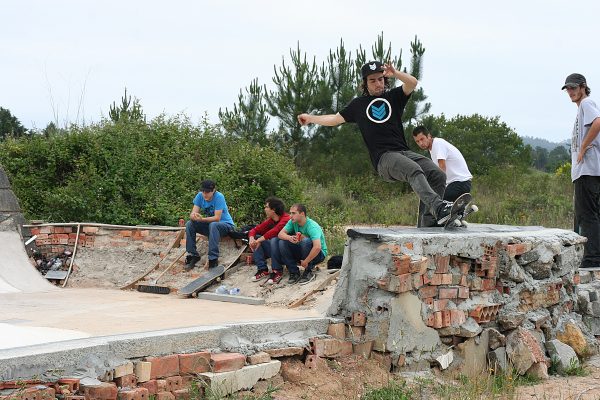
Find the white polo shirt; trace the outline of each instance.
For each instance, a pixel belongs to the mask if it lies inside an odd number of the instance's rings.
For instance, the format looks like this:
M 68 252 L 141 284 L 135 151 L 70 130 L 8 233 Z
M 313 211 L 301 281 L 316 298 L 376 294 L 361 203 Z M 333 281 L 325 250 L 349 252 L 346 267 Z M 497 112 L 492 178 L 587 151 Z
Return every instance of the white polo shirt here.
M 433 138 L 432 147 L 430 151 L 432 161 L 439 167 L 438 159 L 445 160 L 446 168 L 446 185 L 455 182 L 467 181 L 472 179 L 472 175 L 469 170 L 466 162 L 462 154 L 456 147 L 445 140 L 444 139 L 435 137 Z

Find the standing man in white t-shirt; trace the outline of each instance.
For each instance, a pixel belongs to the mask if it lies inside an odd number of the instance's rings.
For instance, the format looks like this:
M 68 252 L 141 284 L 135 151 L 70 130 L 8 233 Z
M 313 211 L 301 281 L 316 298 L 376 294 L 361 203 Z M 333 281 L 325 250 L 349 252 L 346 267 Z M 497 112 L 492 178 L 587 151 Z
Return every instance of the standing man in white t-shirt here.
M 418 126 L 413 131 L 413 137 L 417 145 L 422 149 L 430 152 L 432 161 L 446 174 L 446 188 L 444 194 L 443 200 L 454 202 L 459 196 L 465 193 L 470 193 L 472 176 L 468 168 L 466 161 L 460 151 L 453 145 L 441 138 L 432 137 L 428 130 L 422 126 Z
M 593 268 L 600 267 L 600 139 L 597 135 L 600 131 L 600 110 L 594 101 L 588 97 L 591 92 L 583 75 L 575 73 L 567 77 L 561 90 L 566 90 L 572 102 L 579 106 L 572 134 L 571 152 L 572 158 L 571 177 L 574 184 L 575 194 L 574 204 L 575 216 L 575 231 L 587 238 L 581 268 Z

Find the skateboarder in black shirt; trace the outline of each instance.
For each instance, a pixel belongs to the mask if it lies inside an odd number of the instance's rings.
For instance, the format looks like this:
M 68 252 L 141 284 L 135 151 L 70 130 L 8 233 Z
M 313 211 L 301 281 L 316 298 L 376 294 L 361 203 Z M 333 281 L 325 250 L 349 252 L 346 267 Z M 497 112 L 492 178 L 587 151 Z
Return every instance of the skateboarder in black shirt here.
M 442 200 L 445 187 L 445 174 L 428 158 L 409 150 L 404 134 L 401 117 L 410 96 L 418 82 L 416 78 L 407 73 L 396 70 L 391 64 L 383 64 L 377 61 L 373 61 L 361 66 L 363 95 L 355 98 L 343 109 L 336 114 L 320 115 L 300 114 L 297 119 L 302 126 L 312 123 L 327 126 L 336 126 L 346 122 L 357 123 L 370 155 L 373 166 L 379 175 L 388 182 L 399 181 L 408 182 L 424 205 L 422 214 L 419 218 L 418 226 L 434 226 L 445 223 L 448 218 L 452 203 Z M 388 79 L 393 77 L 401 81 L 403 86 L 390 89 Z

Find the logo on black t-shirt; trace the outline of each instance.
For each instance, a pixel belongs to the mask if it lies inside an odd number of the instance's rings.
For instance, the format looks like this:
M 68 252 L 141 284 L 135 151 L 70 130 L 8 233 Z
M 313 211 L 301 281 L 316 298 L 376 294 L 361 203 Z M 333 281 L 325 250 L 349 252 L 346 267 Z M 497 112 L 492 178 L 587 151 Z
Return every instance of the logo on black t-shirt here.
M 368 119 L 375 123 L 383 123 L 387 121 L 390 117 L 392 113 L 390 103 L 386 99 L 382 98 L 377 98 L 372 100 L 367 107 L 366 112 Z

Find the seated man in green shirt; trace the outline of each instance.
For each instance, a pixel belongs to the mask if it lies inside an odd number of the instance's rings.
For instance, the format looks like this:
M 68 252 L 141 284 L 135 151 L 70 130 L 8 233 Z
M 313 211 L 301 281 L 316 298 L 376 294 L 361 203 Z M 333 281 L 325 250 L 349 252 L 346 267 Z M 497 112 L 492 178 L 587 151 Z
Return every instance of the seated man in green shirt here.
M 272 268 L 274 273 L 281 279 L 283 269 L 283 265 L 287 266 L 290 275 L 287 283 L 294 284 L 300 281 L 300 284 L 306 284 L 316 278 L 312 270 L 315 265 L 323 261 L 327 254 L 327 248 L 323 231 L 319 224 L 306 216 L 306 207 L 301 204 L 293 204 L 290 209 L 290 214 L 291 218 L 278 235 L 276 246 L 273 246 L 273 250 L 278 249 L 272 253 Z M 297 262 L 305 269 L 301 276 Z

